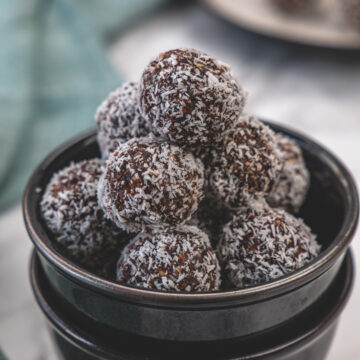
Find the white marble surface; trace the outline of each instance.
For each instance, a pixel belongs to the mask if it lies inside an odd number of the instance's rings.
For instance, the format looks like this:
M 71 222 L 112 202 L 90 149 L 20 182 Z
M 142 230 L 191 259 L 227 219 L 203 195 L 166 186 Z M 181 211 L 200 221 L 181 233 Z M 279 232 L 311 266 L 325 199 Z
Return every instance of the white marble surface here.
M 181 9 L 168 10 L 132 27 L 111 45 L 110 54 L 112 62 L 127 79 L 136 81 L 149 58 L 161 50 L 182 46 L 199 48 L 227 62 L 232 66 L 240 81 L 249 93 L 249 102 L 246 110 L 302 131 L 318 140 L 341 158 L 351 170 L 359 186 L 360 180 L 360 55 L 347 54 L 288 45 L 248 34 L 220 20 L 195 4 Z M 26 235 L 22 222 L 21 209 L 17 207 L 0 216 L 0 344 L 11 360 L 24 360 L 57 359 L 45 326 L 45 320 L 36 305 L 31 292 L 28 279 L 28 262 L 31 245 Z M 360 285 L 357 277 L 351 299 L 342 316 L 335 340 L 327 360 L 347 359 L 352 360 L 360 359 L 360 343 L 357 338 L 360 331 Z M 360 244 L 356 234 L 352 247 L 356 258 L 360 257 Z

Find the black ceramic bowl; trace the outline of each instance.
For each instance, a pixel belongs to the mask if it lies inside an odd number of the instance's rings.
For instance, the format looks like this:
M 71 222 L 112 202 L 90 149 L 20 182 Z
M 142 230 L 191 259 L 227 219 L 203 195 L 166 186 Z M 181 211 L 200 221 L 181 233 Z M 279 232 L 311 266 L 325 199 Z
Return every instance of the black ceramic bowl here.
M 358 197 L 353 179 L 341 162 L 325 149 L 307 137 L 274 124 L 270 124 L 274 130 L 282 132 L 296 140 L 303 150 L 306 163 L 311 173 L 311 187 L 306 201 L 300 214 L 318 236 L 318 240 L 322 245 L 322 250 L 317 259 L 295 272 L 271 282 L 243 289 L 229 291 L 206 293 L 176 293 L 146 290 L 104 280 L 80 268 L 64 257 L 53 247 L 50 235 L 41 219 L 39 205 L 43 191 L 53 173 L 74 161 L 100 156 L 94 130 L 62 145 L 45 159 L 35 171 L 28 184 L 23 201 L 24 217 L 27 230 L 39 254 L 45 273 L 56 292 L 78 310 L 93 319 L 122 331 L 155 339 L 182 341 L 206 341 L 235 338 L 259 332 L 288 320 L 305 309 L 317 300 L 325 291 L 337 273 L 356 227 L 358 216 Z
M 235 341 L 217 341 L 205 343 L 177 343 L 155 340 L 150 341 L 138 336 L 132 336 L 114 330 L 89 319 L 60 299 L 50 285 L 43 271 L 37 255 L 33 255 L 30 268 L 31 281 L 36 300 L 49 321 L 57 346 L 65 359 L 122 359 L 141 360 L 170 359 L 174 360 L 185 359 L 207 359 L 239 360 L 264 359 L 291 360 L 320 360 L 324 359 L 330 346 L 341 312 L 345 305 L 351 291 L 353 276 L 353 264 L 350 250 L 340 270 L 330 286 L 320 298 L 307 309 L 292 319 L 280 325 L 260 334 L 241 338 Z

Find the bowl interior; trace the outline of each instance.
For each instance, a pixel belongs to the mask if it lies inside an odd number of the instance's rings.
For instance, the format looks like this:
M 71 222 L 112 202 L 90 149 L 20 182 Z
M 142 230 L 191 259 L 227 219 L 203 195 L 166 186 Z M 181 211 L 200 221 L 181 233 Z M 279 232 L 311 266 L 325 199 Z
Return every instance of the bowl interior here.
M 234 291 L 241 292 L 246 296 L 255 291 L 261 291 L 274 287 L 280 288 L 291 282 L 309 281 L 309 276 L 316 270 L 318 275 L 329 267 L 347 247 L 352 237 L 356 227 L 358 215 L 358 200 L 356 188 L 353 179 L 345 167 L 332 155 L 326 150 L 308 138 L 278 125 L 268 123 L 276 131 L 281 132 L 295 140 L 302 148 L 306 164 L 311 174 L 311 184 L 307 198 L 299 214 L 317 235 L 322 248 L 319 257 L 305 267 L 272 282 Z M 93 130 L 70 141 L 50 154 L 40 165 L 30 180 L 24 196 L 24 212 L 25 222 L 29 233 L 38 250 L 46 257 L 50 257 L 50 261 L 55 262 L 63 270 L 79 274 L 82 280 L 89 283 L 101 281 L 114 292 L 121 291 L 125 288 L 132 288 L 119 284 L 107 282 L 81 269 L 62 256 L 53 245 L 50 234 L 41 218 L 39 203 L 43 192 L 53 173 L 73 162 L 99 157 L 99 150 L 96 140 L 96 131 Z M 160 291 L 142 290 L 155 293 L 165 293 Z M 192 294 L 180 294 L 176 296 L 187 296 Z

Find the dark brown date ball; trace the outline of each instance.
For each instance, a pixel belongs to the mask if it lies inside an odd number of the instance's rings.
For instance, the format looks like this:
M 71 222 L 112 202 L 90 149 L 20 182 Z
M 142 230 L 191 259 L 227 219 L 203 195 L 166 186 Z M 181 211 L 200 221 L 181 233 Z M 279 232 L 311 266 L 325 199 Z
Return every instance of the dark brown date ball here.
M 153 141 L 153 139 L 140 138 L 131 140 L 120 145 L 116 151 L 112 153 L 109 159 L 103 176 L 100 180 L 98 190 L 98 200 L 107 217 L 112 220 L 121 228 L 131 231 L 137 231 L 147 228 L 158 228 L 170 226 L 175 226 L 185 223 L 197 209 L 199 203 L 203 197 L 203 166 L 200 160 L 194 158 L 192 154 L 186 152 L 177 146 L 169 143 Z
M 134 138 L 144 137 L 151 133 L 150 125 L 146 119 L 141 114 L 139 109 L 137 96 L 138 92 L 138 84 L 134 82 L 126 82 L 121 87 L 110 93 L 97 110 L 95 117 L 98 131 L 97 138 L 103 158 L 107 159 L 110 153 L 116 149 L 118 145 Z
M 47 226 L 54 236 L 55 242 L 67 256 L 87 269 L 101 275 L 105 275 L 110 267 L 114 266 L 121 248 L 130 238 L 112 222 L 106 219 L 97 202 L 97 187 L 99 179 L 103 171 L 101 159 L 94 159 L 74 163 L 54 174 L 46 188 L 41 201 L 41 208 L 42 216 Z
M 341 0 L 340 2 L 339 0 L 341 10 L 343 14 L 344 19 L 347 24 L 360 31 L 360 0 Z
M 146 233 L 141 233 L 127 245 L 124 249 L 117 265 L 117 280 L 126 284 L 151 289 L 170 291 L 203 292 L 208 291 L 218 290 L 220 285 L 220 267 L 216 256 L 209 242 L 207 235 L 194 226 L 183 226 L 164 232 L 150 234 Z
M 276 179 L 282 168 L 282 164 L 274 133 L 269 127 L 252 116 L 239 118 L 233 128 L 225 132 L 221 148 L 213 149 L 211 154 L 204 157 L 204 161 L 207 181 L 207 185 L 212 193 L 214 194 L 230 208 L 235 209 L 240 207 L 253 198 L 268 195 L 272 189 Z
M 271 0 L 272 3 L 280 9 L 287 12 L 291 13 L 295 13 L 305 9 L 311 4 L 311 0 Z
M 221 233 L 222 228 L 225 224 L 231 220 L 232 216 L 231 211 L 227 208 L 223 206 L 215 199 L 209 196 L 204 198 L 200 203 L 198 208 L 191 218 L 187 224 L 196 226 L 201 230 L 207 234 L 213 247 L 216 248 L 219 241 L 219 237 Z
M 176 49 L 162 53 L 150 62 L 143 72 L 140 82 L 139 100 L 143 116 L 148 118 L 157 132 L 172 141 L 180 145 L 209 144 L 221 136 L 224 131 L 229 128 L 242 112 L 246 99 L 245 93 L 234 77 L 228 65 L 211 57 L 204 53 L 193 49 Z
M 310 174 L 306 167 L 300 147 L 292 140 L 280 134 L 276 134 L 277 143 L 281 151 L 280 153 L 284 165 L 277 179 L 273 189 L 267 199 L 268 203 L 273 207 L 278 207 L 292 213 L 296 213 L 298 212 L 306 197 L 310 182 Z
M 280 209 L 273 209 L 268 206 L 259 206 L 253 205 L 234 216 L 231 222 L 224 226 L 223 235 L 218 247 L 219 258 L 224 270 L 227 280 L 234 286 L 239 288 L 271 281 L 302 267 L 316 257 L 320 251 L 320 247 L 310 229 L 301 219 L 295 217 Z

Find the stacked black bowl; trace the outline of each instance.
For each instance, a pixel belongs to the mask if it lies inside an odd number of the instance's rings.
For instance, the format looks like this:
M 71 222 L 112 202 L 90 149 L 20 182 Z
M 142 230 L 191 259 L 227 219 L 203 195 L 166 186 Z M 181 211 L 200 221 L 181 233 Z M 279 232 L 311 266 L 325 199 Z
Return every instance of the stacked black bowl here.
M 317 235 L 322 247 L 320 255 L 312 262 L 291 274 L 267 283 L 242 289 L 207 293 L 178 293 L 154 291 L 127 286 L 100 278 L 80 268 L 64 257 L 54 248 L 52 238 L 41 219 L 39 204 L 45 187 L 53 173 L 70 163 L 99 156 L 95 130 L 83 135 L 63 145 L 46 158 L 35 171 L 28 184 L 23 203 L 25 223 L 30 237 L 36 247 L 31 263 L 31 279 L 36 299 L 48 319 L 60 350 L 66 359 L 311 359 L 319 360 L 324 358 L 331 342 L 340 313 L 344 306 L 351 290 L 353 267 L 349 246 L 357 225 L 358 213 L 358 196 L 353 179 L 341 162 L 321 146 L 304 136 L 274 124 L 269 124 L 273 129 L 294 139 L 302 148 L 307 166 L 311 174 L 311 187 L 300 215 Z

